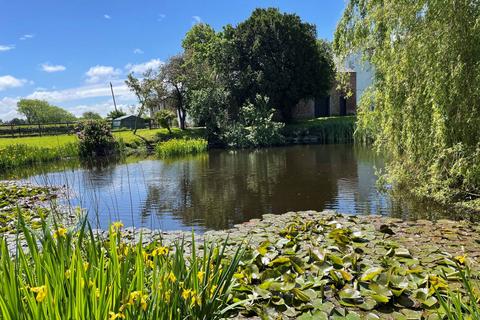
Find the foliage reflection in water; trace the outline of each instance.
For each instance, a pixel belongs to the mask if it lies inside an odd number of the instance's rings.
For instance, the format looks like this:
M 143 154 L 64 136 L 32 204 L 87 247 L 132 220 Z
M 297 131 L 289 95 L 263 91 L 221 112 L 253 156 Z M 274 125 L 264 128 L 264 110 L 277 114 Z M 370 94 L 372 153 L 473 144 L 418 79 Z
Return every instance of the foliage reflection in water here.
M 105 228 L 111 221 L 121 220 L 127 225 L 139 227 L 160 228 L 166 230 L 189 230 L 224 229 L 267 213 L 281 214 L 288 211 L 333 209 L 343 213 L 358 214 L 379 214 L 405 218 L 423 218 L 434 219 L 442 217 L 452 218 L 452 212 L 427 203 L 415 201 L 404 196 L 396 197 L 378 191 L 376 184 L 376 168 L 382 168 L 382 161 L 367 147 L 348 145 L 306 145 L 255 150 L 226 151 L 217 150 L 191 157 L 171 160 L 137 159 L 118 160 L 84 165 L 77 162 L 63 163 L 10 174 L 38 184 L 55 185 L 65 185 L 73 191 L 69 203 L 87 209 L 93 225 Z

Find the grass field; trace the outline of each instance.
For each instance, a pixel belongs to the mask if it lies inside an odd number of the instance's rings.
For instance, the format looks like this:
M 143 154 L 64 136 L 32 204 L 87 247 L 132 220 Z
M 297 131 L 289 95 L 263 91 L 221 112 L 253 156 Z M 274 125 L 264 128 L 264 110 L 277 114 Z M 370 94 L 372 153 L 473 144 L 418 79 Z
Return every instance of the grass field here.
M 30 146 L 49 148 L 53 148 L 77 141 L 77 137 L 74 135 L 54 135 L 50 136 L 25 137 L 13 138 L 0 138 L 0 148 L 18 144 Z M 150 141 L 162 140 L 169 136 L 167 129 L 139 129 L 136 134 Z M 121 131 L 112 133 L 116 139 L 121 138 L 127 145 L 136 141 L 141 139 L 134 135 L 132 131 Z M 182 130 L 174 128 L 171 136 L 177 137 L 183 135 L 191 135 L 188 133 L 182 134 Z

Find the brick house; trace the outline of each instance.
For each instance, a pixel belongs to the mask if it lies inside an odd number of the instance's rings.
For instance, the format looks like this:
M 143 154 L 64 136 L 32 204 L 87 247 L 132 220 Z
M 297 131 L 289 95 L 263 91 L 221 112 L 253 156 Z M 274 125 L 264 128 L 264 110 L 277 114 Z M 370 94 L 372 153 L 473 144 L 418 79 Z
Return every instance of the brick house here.
M 339 72 L 347 73 L 349 80 L 349 90 L 351 94 L 348 98 L 346 92 L 338 89 L 338 83 L 335 82 L 329 92 L 327 97 L 307 99 L 302 99 L 294 108 L 292 113 L 294 119 L 299 120 L 312 119 L 312 118 L 332 116 L 342 116 L 351 115 L 356 113 L 357 97 L 357 73 L 353 70 L 349 68 L 342 68 Z

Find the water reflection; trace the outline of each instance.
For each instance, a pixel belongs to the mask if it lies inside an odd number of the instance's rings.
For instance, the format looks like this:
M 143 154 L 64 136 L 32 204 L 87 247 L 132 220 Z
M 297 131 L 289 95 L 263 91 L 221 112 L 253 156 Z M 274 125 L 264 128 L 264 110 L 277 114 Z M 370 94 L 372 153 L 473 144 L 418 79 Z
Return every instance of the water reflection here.
M 81 206 L 88 210 L 90 219 L 95 226 L 106 227 L 111 220 L 122 220 L 126 225 L 143 226 L 173 230 L 194 228 L 199 231 L 225 228 L 260 216 L 265 213 L 279 214 L 289 211 L 334 209 L 344 213 L 359 214 L 373 213 L 408 218 L 426 217 L 435 218 L 450 214 L 438 207 L 416 202 L 412 199 L 398 199 L 377 191 L 375 170 L 382 167 L 382 162 L 368 148 L 349 145 L 310 145 L 264 149 L 260 150 L 226 151 L 216 150 L 194 157 L 171 161 L 129 159 L 110 162 L 98 162 L 86 164 L 71 163 L 53 168 L 46 167 L 40 168 L 37 174 L 23 173 L 36 183 L 69 186 L 74 193 L 70 197 L 70 204 Z

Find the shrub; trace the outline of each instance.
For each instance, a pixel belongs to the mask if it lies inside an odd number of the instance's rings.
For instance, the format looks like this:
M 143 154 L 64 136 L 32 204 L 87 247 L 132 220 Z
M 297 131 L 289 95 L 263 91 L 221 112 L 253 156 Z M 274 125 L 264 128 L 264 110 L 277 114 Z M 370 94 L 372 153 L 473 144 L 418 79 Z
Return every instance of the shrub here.
M 204 243 L 203 255 L 197 255 L 194 240 L 192 236 L 192 253 L 186 257 L 183 241 L 178 241 L 169 246 L 156 242 L 142 247 L 142 241 L 135 245 L 125 242 L 122 238 L 122 224 L 117 222 L 110 227 L 107 241 L 96 239 L 84 223 L 78 232 L 59 227 L 50 231 L 45 224 L 40 239 L 32 232 L 25 228 L 23 230 L 28 246 L 28 250 L 19 250 L 14 254 L 10 253 L 5 240 L 0 238 L 0 274 L 3 278 L 0 288 L 0 313 L 2 319 L 115 319 L 220 319 L 230 309 L 227 305 L 231 300 L 230 292 L 235 281 L 233 277 L 242 255 L 240 247 L 229 259 L 224 254 L 224 247 Z
M 195 154 L 206 151 L 208 144 L 206 140 L 202 139 L 173 139 L 157 144 L 156 149 L 156 153 L 160 158 L 164 158 L 176 156 L 181 156 L 191 154 Z
M 173 112 L 169 110 L 164 109 L 155 113 L 155 119 L 160 126 L 168 130 L 170 134 L 172 133 L 171 128 L 172 123 L 176 116 Z
M 228 146 L 244 148 L 247 147 L 258 147 L 269 146 L 281 143 L 284 138 L 281 133 L 284 124 L 272 121 L 275 110 L 268 106 L 269 99 L 258 95 L 253 103 L 249 102 L 242 106 L 239 113 L 239 117 L 238 121 L 232 123 L 226 129 L 223 135 L 223 139 Z
M 103 156 L 112 154 L 116 148 L 115 140 L 112 134 L 110 125 L 104 121 L 87 120 L 79 124 L 77 128 L 79 141 L 79 152 L 81 157 L 96 156 Z

